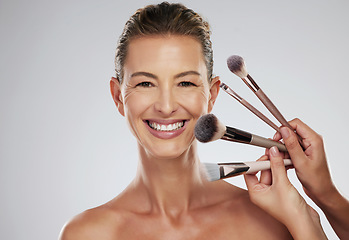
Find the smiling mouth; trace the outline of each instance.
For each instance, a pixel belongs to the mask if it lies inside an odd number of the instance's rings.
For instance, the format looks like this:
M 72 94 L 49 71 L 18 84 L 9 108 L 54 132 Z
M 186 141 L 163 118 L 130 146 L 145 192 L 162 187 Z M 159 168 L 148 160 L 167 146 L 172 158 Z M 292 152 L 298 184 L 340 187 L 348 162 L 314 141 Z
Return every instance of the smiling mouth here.
M 149 127 L 157 131 L 162 131 L 166 132 L 178 130 L 182 128 L 184 126 L 185 120 L 181 121 L 171 124 L 161 124 L 147 120 L 146 121 Z

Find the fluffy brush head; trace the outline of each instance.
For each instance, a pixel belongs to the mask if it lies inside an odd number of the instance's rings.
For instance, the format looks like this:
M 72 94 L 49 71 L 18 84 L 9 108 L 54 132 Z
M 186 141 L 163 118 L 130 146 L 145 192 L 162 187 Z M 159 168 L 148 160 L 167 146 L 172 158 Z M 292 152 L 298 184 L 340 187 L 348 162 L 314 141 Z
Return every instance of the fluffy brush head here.
M 247 77 L 248 74 L 246 66 L 244 60 L 241 56 L 236 55 L 232 55 L 227 59 L 227 63 L 229 70 L 241 78 L 243 78 Z
M 217 117 L 213 114 L 208 114 L 201 116 L 198 120 L 195 126 L 194 132 L 195 136 L 200 142 L 204 142 L 204 143 L 216 140 L 222 138 L 226 131 L 226 126 L 219 121 Z
M 208 181 L 215 181 L 220 179 L 220 174 L 219 165 L 214 163 L 202 163 L 202 170 L 205 176 Z

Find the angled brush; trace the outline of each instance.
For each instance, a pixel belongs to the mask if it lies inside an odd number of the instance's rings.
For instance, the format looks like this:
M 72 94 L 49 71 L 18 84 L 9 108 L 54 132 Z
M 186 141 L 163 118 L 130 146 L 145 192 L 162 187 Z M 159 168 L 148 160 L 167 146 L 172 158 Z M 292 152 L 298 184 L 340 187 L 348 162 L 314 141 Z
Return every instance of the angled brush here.
M 209 181 L 214 181 L 222 179 L 236 176 L 244 174 L 249 174 L 258 172 L 263 170 L 267 170 L 270 169 L 270 161 L 254 161 L 252 162 L 243 162 L 221 163 L 202 163 L 202 168 L 206 176 Z M 284 162 L 285 166 L 289 166 L 293 164 L 292 163 L 290 159 L 284 159 Z

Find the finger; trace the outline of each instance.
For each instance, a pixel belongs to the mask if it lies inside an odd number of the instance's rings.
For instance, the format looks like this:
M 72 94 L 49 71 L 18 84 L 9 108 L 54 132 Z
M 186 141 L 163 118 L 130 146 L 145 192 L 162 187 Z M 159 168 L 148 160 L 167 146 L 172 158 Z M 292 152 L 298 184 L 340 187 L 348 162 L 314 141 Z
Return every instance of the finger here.
M 273 140 L 276 141 L 278 141 L 282 139 L 282 137 L 280 133 L 278 132 L 277 131 L 273 137 Z
M 280 154 L 278 148 L 274 146 L 270 150 L 270 159 L 272 176 L 272 180 L 273 184 L 276 184 L 280 182 L 285 182 L 283 181 L 287 180 L 286 170 L 285 168 L 283 159 Z
M 305 159 L 306 161 L 306 156 L 303 150 L 298 141 L 298 139 L 295 133 L 288 128 L 283 126 L 280 130 L 281 133 L 285 144 L 291 159 L 292 159 L 293 164 L 296 168 L 301 166 L 304 161 Z
M 261 171 L 260 179 L 260 183 L 262 183 L 266 185 L 271 185 L 272 183 L 272 174 L 270 170 L 263 170 L 265 171 Z
M 261 173 L 259 182 L 267 185 L 271 185 L 272 178 L 271 177 L 271 171 L 269 170 L 264 170 L 266 171 L 261 171 Z M 269 160 L 269 157 L 266 155 L 264 155 L 257 160 L 258 161 L 265 161 Z M 266 149 L 266 154 L 268 154 L 269 149 Z
M 265 155 L 268 156 L 269 156 L 269 149 L 267 147 L 265 150 Z
M 319 135 L 311 128 L 299 119 L 297 118 L 289 122 L 289 123 L 295 130 L 299 136 L 304 139 L 315 139 L 319 137 Z M 306 147 L 308 147 L 307 145 Z
M 274 135 L 272 140 L 278 142 L 283 143 L 280 141 L 282 138 L 282 136 L 280 132 L 276 132 L 275 135 Z M 288 158 L 288 156 L 287 152 L 279 152 L 281 153 L 283 158 L 286 159 L 284 158 Z M 269 150 L 268 148 L 266 151 L 266 154 L 268 154 Z
M 255 161 L 262 161 L 269 160 L 269 158 L 267 154 L 263 155 L 257 160 Z
M 304 143 L 306 150 L 305 152 L 308 156 L 310 150 L 309 148 L 310 146 L 316 148 L 314 149 L 324 148 L 322 136 L 320 135 L 312 129 L 307 125 L 300 120 L 299 119 L 295 119 L 291 121 L 290 124 L 303 139 L 303 143 Z
M 249 191 L 253 191 L 256 187 L 257 185 L 258 187 L 259 183 L 257 176 L 252 174 L 245 174 L 244 177 L 247 188 Z
M 282 138 L 282 136 L 280 132 L 276 132 L 274 136 L 273 135 L 273 140 L 278 142 L 282 142 L 280 141 Z M 290 157 L 288 153 L 289 152 L 283 152 L 282 155 L 283 153 L 283 158 L 285 159 L 289 159 Z M 267 149 L 266 153 L 266 155 L 268 150 L 269 152 L 269 149 Z

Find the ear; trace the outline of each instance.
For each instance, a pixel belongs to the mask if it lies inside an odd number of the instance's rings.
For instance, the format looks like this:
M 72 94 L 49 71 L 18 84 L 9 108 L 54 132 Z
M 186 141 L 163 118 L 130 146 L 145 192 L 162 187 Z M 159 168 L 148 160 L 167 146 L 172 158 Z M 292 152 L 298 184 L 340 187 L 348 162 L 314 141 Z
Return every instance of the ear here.
M 118 110 L 122 116 L 125 116 L 124 111 L 124 105 L 121 93 L 121 88 L 120 83 L 117 78 L 113 77 L 112 77 L 110 81 L 110 86 L 111 94 L 116 105 L 118 109 Z
M 220 88 L 220 86 L 219 88 L 221 82 L 219 76 L 215 76 L 211 81 L 210 86 L 210 97 L 208 105 L 208 112 L 211 112 L 218 95 Z

